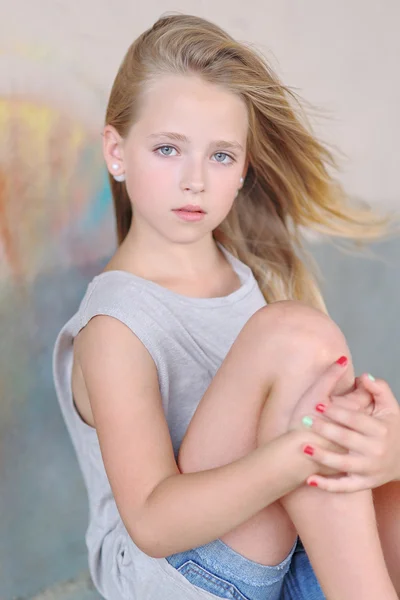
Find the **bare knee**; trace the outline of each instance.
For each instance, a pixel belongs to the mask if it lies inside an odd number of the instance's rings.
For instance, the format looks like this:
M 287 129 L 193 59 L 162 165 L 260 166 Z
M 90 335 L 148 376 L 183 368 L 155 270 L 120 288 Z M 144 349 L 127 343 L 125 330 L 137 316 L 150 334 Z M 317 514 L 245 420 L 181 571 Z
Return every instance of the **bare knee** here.
M 287 301 L 272 304 L 258 312 L 253 324 L 261 333 L 266 367 L 270 375 L 270 391 L 260 416 L 257 439 L 257 445 L 263 444 L 286 431 L 290 418 L 296 410 L 306 408 L 302 399 L 306 391 L 330 364 L 345 354 L 351 362 L 334 391 L 337 395 L 350 390 L 354 382 L 354 374 L 349 351 L 345 338 L 339 327 L 325 314 L 299 302 Z
M 322 312 L 298 301 L 281 301 L 270 304 L 258 311 L 253 317 L 254 321 L 250 324 L 262 339 L 264 355 L 273 379 L 286 379 L 297 376 L 302 373 L 308 372 L 310 377 L 315 376 L 340 356 L 345 355 L 351 360 L 350 352 L 345 338 L 339 327 L 329 316 Z M 343 383 L 343 391 L 348 388 L 348 382 L 354 378 L 352 365 L 349 366 L 347 379 Z

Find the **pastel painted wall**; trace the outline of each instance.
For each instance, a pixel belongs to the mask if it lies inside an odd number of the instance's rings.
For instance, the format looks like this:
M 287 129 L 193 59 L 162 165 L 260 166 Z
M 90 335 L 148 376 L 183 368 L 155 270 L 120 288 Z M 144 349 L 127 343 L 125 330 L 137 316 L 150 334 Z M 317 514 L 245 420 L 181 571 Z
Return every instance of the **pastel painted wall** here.
M 340 147 L 345 154 L 342 178 L 348 190 L 379 208 L 400 211 L 400 186 L 398 177 L 400 120 L 400 81 L 398 75 L 400 5 L 394 0 L 374 2 L 339 0 L 335 3 L 252 0 L 248 3 L 209 0 L 177 2 L 154 1 L 142 5 L 124 0 L 114 4 L 84 0 L 78 3 L 13 0 L 0 7 L 0 600 L 33 598 L 86 599 L 97 597 L 88 580 L 84 539 L 87 515 L 86 496 L 73 452 L 56 402 L 51 375 L 51 351 L 58 329 L 74 313 L 90 279 L 98 272 L 114 248 L 115 239 L 110 196 L 101 151 L 101 133 L 108 92 L 121 59 L 132 40 L 166 11 L 186 12 L 212 19 L 241 40 L 247 40 L 261 48 L 287 83 L 330 115 L 330 120 L 315 120 L 316 131 L 327 141 Z M 374 261 L 341 254 L 329 244 L 312 245 L 326 280 L 324 286 L 330 312 L 348 337 L 357 370 L 368 370 L 387 379 L 400 398 L 400 378 L 397 366 L 400 332 L 397 315 L 400 287 L 400 241 L 394 240 L 376 246 L 380 258 Z

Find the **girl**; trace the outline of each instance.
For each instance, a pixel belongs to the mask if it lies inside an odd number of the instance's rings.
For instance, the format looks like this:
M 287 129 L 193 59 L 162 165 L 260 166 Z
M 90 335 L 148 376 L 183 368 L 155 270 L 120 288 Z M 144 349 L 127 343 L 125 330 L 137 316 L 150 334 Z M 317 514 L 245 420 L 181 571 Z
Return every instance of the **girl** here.
M 310 133 L 284 87 L 260 56 L 205 19 L 184 15 L 163 16 L 131 45 L 116 76 L 107 108 L 103 146 L 115 208 L 119 246 L 104 271 L 92 280 L 79 308 L 57 337 L 53 366 L 58 398 L 88 489 L 90 520 L 86 536 L 91 576 L 99 592 L 108 600 L 283 599 L 396 599 L 400 531 L 396 531 L 398 484 L 400 459 L 398 406 L 384 383 L 363 377 L 355 381 L 346 340 L 328 316 L 318 289 L 301 254 L 300 225 L 339 236 L 374 238 L 385 231 L 385 223 L 366 211 L 349 207 L 339 186 L 327 173 L 333 157 Z M 373 499 L 372 486 L 383 491 Z

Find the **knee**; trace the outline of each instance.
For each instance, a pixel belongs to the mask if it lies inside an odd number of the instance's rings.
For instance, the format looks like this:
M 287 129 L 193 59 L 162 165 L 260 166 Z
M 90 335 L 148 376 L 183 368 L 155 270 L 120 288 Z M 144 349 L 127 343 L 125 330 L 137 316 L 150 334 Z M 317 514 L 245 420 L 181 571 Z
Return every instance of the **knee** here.
M 339 394 L 349 391 L 354 384 L 354 373 L 349 349 L 344 336 L 340 329 L 328 315 L 300 302 L 290 301 L 284 301 L 271 304 L 260 311 L 254 323 L 260 331 L 264 346 L 264 359 L 268 367 L 270 379 L 269 394 L 261 415 L 257 438 L 257 446 L 287 431 L 288 424 L 297 410 L 304 415 L 315 406 L 314 398 L 302 399 L 304 394 L 329 365 L 343 355 L 349 357 L 350 363 L 341 379 L 335 386 L 334 393 Z
M 351 360 L 350 352 L 345 337 L 339 327 L 329 316 L 322 312 L 298 301 L 280 301 L 271 304 L 261 309 L 254 316 L 254 321 L 252 325 L 260 337 L 262 345 L 265 349 L 265 359 L 271 359 L 271 365 L 275 365 L 279 372 L 284 368 L 287 375 L 293 369 L 297 371 L 312 364 L 318 371 L 344 354 Z

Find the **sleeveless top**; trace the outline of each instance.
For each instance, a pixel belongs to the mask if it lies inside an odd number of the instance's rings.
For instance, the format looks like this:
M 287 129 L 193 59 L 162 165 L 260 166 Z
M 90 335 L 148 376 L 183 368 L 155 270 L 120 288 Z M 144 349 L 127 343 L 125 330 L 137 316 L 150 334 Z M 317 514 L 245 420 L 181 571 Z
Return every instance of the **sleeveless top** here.
M 124 271 L 108 271 L 96 276 L 89 284 L 78 310 L 63 327 L 57 337 L 53 355 L 53 375 L 59 405 L 77 457 L 87 491 L 89 506 L 89 522 L 85 538 L 88 554 L 89 570 L 95 587 L 106 600 L 197 600 L 216 599 L 214 595 L 194 586 L 164 558 L 150 557 L 140 550 L 128 534 L 119 514 L 104 467 L 96 430 L 84 422 L 77 411 L 73 399 L 71 385 L 74 337 L 95 315 L 109 315 L 121 321 L 140 339 L 154 360 L 157 369 L 163 406 L 171 437 L 176 461 L 182 440 L 191 419 L 202 397 L 240 331 L 252 315 L 266 303 L 250 268 L 219 245 L 240 279 L 241 287 L 225 297 L 205 298 L 193 298 L 181 295 L 145 279 Z

